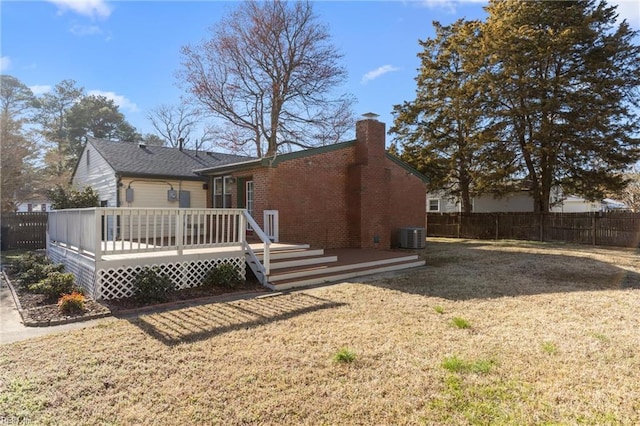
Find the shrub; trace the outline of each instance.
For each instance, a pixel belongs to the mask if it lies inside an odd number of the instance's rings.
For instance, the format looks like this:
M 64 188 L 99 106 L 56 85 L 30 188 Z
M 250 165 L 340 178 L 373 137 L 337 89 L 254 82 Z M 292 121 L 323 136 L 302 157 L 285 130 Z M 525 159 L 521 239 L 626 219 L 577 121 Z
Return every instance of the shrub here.
M 164 274 L 160 273 L 159 268 L 152 268 L 146 267 L 136 274 L 133 282 L 134 288 L 134 297 L 141 302 L 162 302 L 168 300 L 168 294 L 173 288 L 170 278 Z
M 70 273 L 55 272 L 51 272 L 43 279 L 37 283 L 29 285 L 29 290 L 38 293 L 44 294 L 49 297 L 59 297 L 65 294 L 70 294 L 74 289 L 74 275 Z
M 98 207 L 100 198 L 97 192 L 92 187 L 85 187 L 81 192 L 72 188 L 66 188 L 58 184 L 55 188 L 48 191 L 48 197 L 52 202 L 52 209 L 59 209 L 83 208 L 92 207 Z
M 203 280 L 202 286 L 207 287 L 216 287 L 235 288 L 241 280 L 241 278 L 236 268 L 230 263 L 222 263 L 208 271 Z
M 75 291 L 70 294 L 66 294 L 61 297 L 58 302 L 58 308 L 60 312 L 67 315 L 78 314 L 82 313 L 85 309 L 84 305 L 85 301 L 84 295 L 76 291 Z
M 34 252 L 27 252 L 17 257 L 12 263 L 9 269 L 12 273 L 19 274 L 27 271 L 33 268 L 34 265 L 42 265 L 50 263 L 50 260 L 45 256 L 41 254 Z
M 64 270 L 64 264 L 40 263 L 34 263 L 31 268 L 22 272 L 18 274 L 18 277 L 21 281 L 22 285 L 30 288 L 31 285 L 39 282 L 47 278 L 50 274 L 55 273 L 62 273 Z

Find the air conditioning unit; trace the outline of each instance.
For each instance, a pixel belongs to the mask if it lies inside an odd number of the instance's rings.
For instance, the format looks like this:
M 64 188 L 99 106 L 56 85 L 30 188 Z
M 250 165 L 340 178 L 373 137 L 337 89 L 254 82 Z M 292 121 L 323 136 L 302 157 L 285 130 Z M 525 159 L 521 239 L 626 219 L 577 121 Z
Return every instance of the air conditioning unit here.
M 410 249 L 424 249 L 426 245 L 426 233 L 425 228 L 400 228 L 400 247 Z

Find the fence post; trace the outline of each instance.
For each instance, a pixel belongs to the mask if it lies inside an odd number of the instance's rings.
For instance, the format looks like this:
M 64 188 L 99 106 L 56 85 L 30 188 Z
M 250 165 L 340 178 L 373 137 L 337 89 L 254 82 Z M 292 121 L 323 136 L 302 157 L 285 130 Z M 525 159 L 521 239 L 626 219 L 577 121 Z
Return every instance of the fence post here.
M 542 242 L 544 241 L 544 212 L 540 212 L 538 216 L 539 218 L 539 241 Z
M 495 233 L 495 239 L 498 240 L 499 238 L 499 214 L 496 214 L 495 217 L 495 228 L 496 226 Z
M 457 224 L 457 238 L 460 238 L 461 223 L 462 219 L 462 213 L 459 213 L 457 217 L 458 217 Z
M 597 218 L 598 213 L 596 212 L 594 212 L 592 216 L 592 243 L 595 247 L 597 241 L 596 240 Z

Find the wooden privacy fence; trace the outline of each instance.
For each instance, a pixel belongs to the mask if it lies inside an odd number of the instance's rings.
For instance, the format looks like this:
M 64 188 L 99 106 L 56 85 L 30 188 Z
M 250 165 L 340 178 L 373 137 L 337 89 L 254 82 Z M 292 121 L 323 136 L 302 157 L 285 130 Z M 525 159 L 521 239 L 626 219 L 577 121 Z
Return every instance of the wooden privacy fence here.
M 22 249 L 42 249 L 46 248 L 46 235 L 48 216 L 48 212 L 20 212 L 16 213 L 2 213 L 0 218 L 1 236 L 1 250 Z
M 427 236 L 484 239 L 515 239 L 545 241 L 558 241 L 585 244 L 630 247 L 640 247 L 640 213 L 602 212 L 580 213 L 514 213 L 428 213 L 426 219 Z

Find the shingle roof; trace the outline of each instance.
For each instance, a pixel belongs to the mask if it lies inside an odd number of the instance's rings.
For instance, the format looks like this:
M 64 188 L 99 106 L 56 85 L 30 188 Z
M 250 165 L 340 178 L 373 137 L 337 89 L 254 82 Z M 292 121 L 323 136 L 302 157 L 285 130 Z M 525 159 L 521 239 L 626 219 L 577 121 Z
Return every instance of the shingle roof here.
M 241 162 L 253 159 L 252 157 L 212 152 L 214 153 L 174 148 L 147 145 L 143 147 L 135 143 L 127 143 L 96 139 L 90 139 L 89 143 L 97 150 L 117 173 L 129 175 L 163 177 L 199 178 L 199 175 L 194 172 L 195 170 L 208 168 Z

